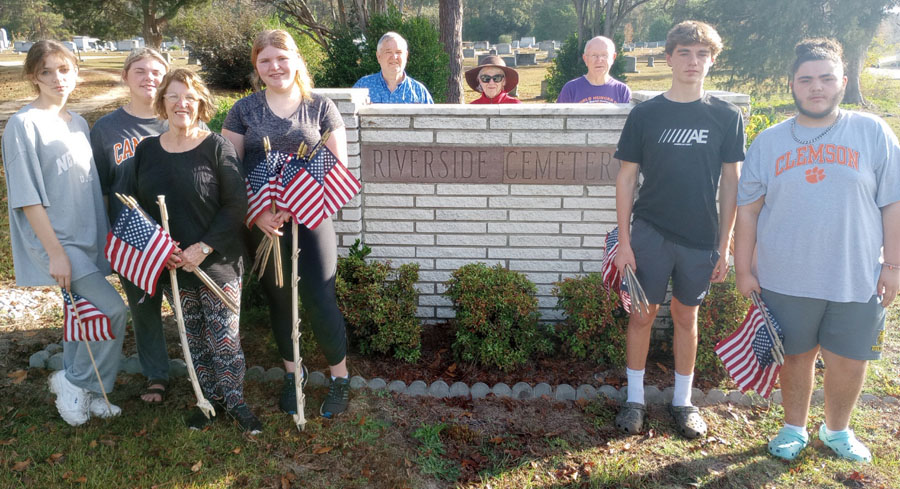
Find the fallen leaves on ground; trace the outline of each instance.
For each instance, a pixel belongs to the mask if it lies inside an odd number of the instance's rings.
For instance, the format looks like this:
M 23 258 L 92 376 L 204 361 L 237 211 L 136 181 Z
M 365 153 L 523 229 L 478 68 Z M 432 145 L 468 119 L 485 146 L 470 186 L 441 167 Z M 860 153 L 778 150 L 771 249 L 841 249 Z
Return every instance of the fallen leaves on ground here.
M 25 470 L 31 465 L 32 461 L 30 458 L 24 461 L 17 462 L 13 465 L 12 470 L 17 472 L 21 472 Z
M 202 467 L 202 460 L 200 460 L 195 463 L 195 464 L 191 466 L 191 471 L 194 472 L 198 472 Z
M 27 370 L 16 370 L 18 371 L 10 372 L 6 377 L 10 378 L 13 384 L 17 385 L 23 382 L 27 377 Z

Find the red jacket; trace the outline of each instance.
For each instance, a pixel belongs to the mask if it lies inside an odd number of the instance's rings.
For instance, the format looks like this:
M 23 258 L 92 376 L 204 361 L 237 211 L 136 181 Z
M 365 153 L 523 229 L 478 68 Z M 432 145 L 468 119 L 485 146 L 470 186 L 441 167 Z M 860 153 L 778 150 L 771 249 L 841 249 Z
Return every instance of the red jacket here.
M 519 99 L 509 96 L 507 92 L 502 92 L 493 99 L 488 98 L 484 93 L 479 99 L 477 99 L 471 102 L 471 104 L 518 104 L 523 103 Z

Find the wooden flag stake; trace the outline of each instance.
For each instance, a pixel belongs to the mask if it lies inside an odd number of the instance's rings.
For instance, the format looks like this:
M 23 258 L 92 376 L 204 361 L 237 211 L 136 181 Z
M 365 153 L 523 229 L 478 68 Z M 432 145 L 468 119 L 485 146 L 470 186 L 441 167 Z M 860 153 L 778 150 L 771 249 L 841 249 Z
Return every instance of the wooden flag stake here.
M 281 263 L 281 257 L 280 240 L 278 236 L 271 236 L 269 250 L 274 250 L 275 284 L 278 288 L 283 287 L 283 277 Z M 265 135 L 262 140 L 267 160 L 271 151 L 270 139 Z M 271 210 L 273 214 L 278 212 L 276 201 L 273 197 L 271 201 Z M 262 276 L 265 268 L 265 261 L 261 266 L 260 277 Z M 268 257 L 268 252 L 265 253 L 266 262 Z
M 305 408 L 305 399 L 302 389 L 302 358 L 300 355 L 300 339 L 301 335 L 298 308 L 298 258 L 299 254 L 298 237 L 298 225 L 296 220 L 292 220 L 291 289 L 292 333 L 293 353 L 295 361 L 295 367 L 294 384 L 296 400 L 297 400 L 296 412 L 293 416 L 294 421 L 299 430 L 304 430 L 306 422 L 304 410 Z
M 108 410 L 109 414 L 112 415 L 112 407 L 106 392 L 90 346 L 90 343 L 87 338 L 85 327 L 81 319 L 73 296 L 70 290 L 64 290 L 68 295 L 71 302 L 74 313 L 81 332 L 82 340 L 87 349 L 95 373 L 97 377 L 100 388 Z
M 177 274 L 175 269 L 169 269 L 170 274 L 173 304 L 176 314 L 176 318 L 184 356 L 189 376 L 197 401 L 197 405 L 208 419 L 216 415 L 215 410 L 211 403 L 206 399 L 199 384 L 194 366 L 186 333 L 180 299 L 180 294 L 177 281 Z M 164 194 L 157 197 L 160 209 L 162 225 L 165 231 L 169 232 L 167 211 Z

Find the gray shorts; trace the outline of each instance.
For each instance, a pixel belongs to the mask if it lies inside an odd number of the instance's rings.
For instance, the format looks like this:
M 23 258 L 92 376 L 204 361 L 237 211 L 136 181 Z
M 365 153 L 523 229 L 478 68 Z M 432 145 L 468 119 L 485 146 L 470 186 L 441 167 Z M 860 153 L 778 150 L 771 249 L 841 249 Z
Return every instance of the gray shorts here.
M 711 276 L 720 255 L 717 250 L 701 250 L 683 246 L 666 239 L 647 222 L 636 218 L 631 226 L 631 243 L 637 267 L 635 272 L 650 304 L 660 304 L 664 302 L 670 277 L 672 281 L 673 296 L 684 305 L 691 306 L 699 305 L 708 292 Z
M 881 354 L 885 319 L 885 309 L 875 295 L 868 303 L 854 302 L 835 302 L 817 299 L 780 294 L 763 288 L 761 297 L 784 332 L 784 348 L 786 354 L 793 355 L 804 353 L 819 345 L 823 348 L 842 357 L 857 360 L 876 360 L 881 358 Z

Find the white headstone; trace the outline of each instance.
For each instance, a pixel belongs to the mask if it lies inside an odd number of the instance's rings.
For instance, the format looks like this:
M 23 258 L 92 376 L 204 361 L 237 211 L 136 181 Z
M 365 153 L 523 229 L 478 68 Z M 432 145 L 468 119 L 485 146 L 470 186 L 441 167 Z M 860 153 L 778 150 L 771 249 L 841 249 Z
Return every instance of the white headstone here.
M 6 29 L 4 28 L 0 28 L 0 50 L 4 50 L 9 48 L 9 41 Z
M 502 55 L 507 54 L 511 54 L 511 44 L 507 43 L 500 43 L 495 46 L 497 53 L 497 54 Z

